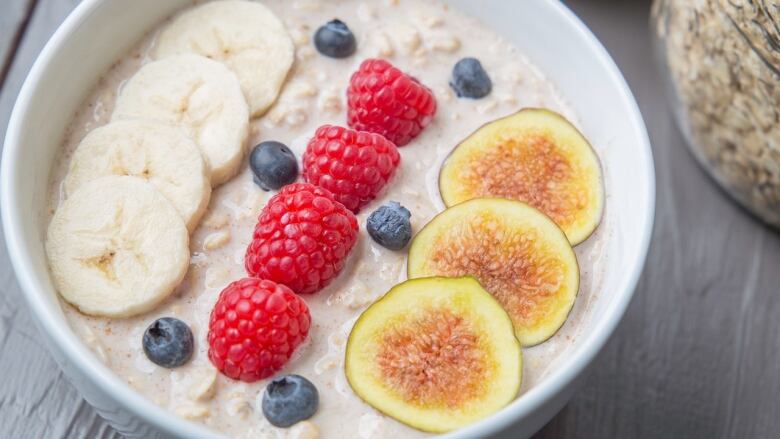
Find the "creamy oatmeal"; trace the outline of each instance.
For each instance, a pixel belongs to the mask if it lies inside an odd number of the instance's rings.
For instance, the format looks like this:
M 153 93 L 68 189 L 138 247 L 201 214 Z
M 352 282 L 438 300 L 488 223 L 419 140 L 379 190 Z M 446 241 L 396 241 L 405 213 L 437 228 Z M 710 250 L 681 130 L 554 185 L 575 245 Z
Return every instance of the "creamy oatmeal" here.
M 106 365 L 141 394 L 171 412 L 236 438 L 328 438 L 349 437 L 372 438 L 417 437 L 426 435 L 377 412 L 354 395 L 344 375 L 345 342 L 356 319 L 365 308 L 406 277 L 406 252 L 392 252 L 376 244 L 366 233 L 365 219 L 377 206 L 395 200 L 410 210 L 415 233 L 443 208 L 437 184 L 440 165 L 454 146 L 483 124 L 528 106 L 554 109 L 576 123 L 577 119 L 553 84 L 513 46 L 489 28 L 439 2 L 415 0 L 376 1 L 270 0 L 264 2 L 285 24 L 296 47 L 294 66 L 277 101 L 264 116 L 250 121 L 249 145 L 273 139 L 289 145 L 300 159 L 315 129 L 324 124 L 345 124 L 345 92 L 350 76 L 364 58 L 383 57 L 432 88 L 439 106 L 434 122 L 408 145 L 400 148 L 401 166 L 382 194 L 359 213 L 360 236 L 343 272 L 324 290 L 303 297 L 311 310 L 312 326 L 309 336 L 280 373 L 297 373 L 310 379 L 319 389 L 320 403 L 316 416 L 289 429 L 274 428 L 264 419 L 258 403 L 268 380 L 249 384 L 227 378 L 216 371 L 208 359 L 206 337 L 209 315 L 221 289 L 234 280 L 245 277 L 244 255 L 260 210 L 273 194 L 257 188 L 245 159 L 237 176 L 213 191 L 208 210 L 190 240 L 191 262 L 185 280 L 169 298 L 151 312 L 131 318 L 103 318 L 86 316 L 63 301 L 63 308 L 73 329 Z M 611 225 L 604 223 L 587 242 L 575 248 L 582 273 L 579 296 L 565 326 L 548 342 L 524 351 L 522 393 L 541 381 L 569 351 L 579 336 L 580 321 L 588 316 L 589 304 L 597 292 L 605 259 L 602 242 Z M 74 149 L 89 131 L 108 123 L 120 87 L 148 61 L 158 33 L 153 33 L 106 73 L 74 118 L 52 177 L 50 206 L 52 215 L 64 197 L 61 187 Z M 146 358 L 141 343 L 143 332 L 154 319 L 164 316 L 177 317 L 190 325 L 195 337 L 195 355 L 189 363 L 177 369 L 161 369 Z M 448 84 L 453 64 L 465 56 L 477 56 L 493 80 L 492 94 L 481 100 L 458 99 Z M 349 24 L 359 43 L 356 54 L 341 60 L 319 56 L 310 40 L 316 28 L 335 17 Z

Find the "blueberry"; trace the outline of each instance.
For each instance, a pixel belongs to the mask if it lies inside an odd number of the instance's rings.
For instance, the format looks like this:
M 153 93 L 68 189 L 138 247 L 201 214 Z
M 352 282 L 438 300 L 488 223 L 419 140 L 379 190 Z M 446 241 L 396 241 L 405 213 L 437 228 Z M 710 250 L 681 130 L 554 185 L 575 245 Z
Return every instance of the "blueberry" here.
M 314 36 L 314 42 L 315 46 L 320 53 L 326 56 L 334 58 L 345 58 L 350 56 L 356 52 L 356 41 L 354 35 L 345 23 L 337 19 L 335 19 L 318 28 Z
M 452 77 L 450 85 L 459 97 L 474 98 L 481 98 L 487 96 L 492 91 L 492 81 L 482 66 L 479 60 L 472 58 L 463 58 L 455 64 L 452 73 Z
M 274 426 L 284 428 L 289 427 L 298 422 L 311 418 L 318 408 L 319 398 L 317 389 L 308 379 L 298 375 L 287 375 L 273 380 L 267 385 L 262 398 L 262 411 L 267 420 Z
M 411 238 L 412 234 L 412 229 L 410 221 L 411 213 L 397 202 L 392 202 L 382 206 L 375 211 L 368 217 L 367 224 L 367 230 L 369 234 L 376 242 L 385 247 L 392 250 L 400 250 L 405 247 Z
M 279 142 L 273 141 L 266 141 L 255 146 L 250 155 L 250 166 L 254 175 L 254 182 L 264 190 L 277 190 L 286 185 L 294 182 L 298 176 L 298 164 L 294 153 L 285 145 Z
M 144 351 L 149 360 L 158 365 L 167 368 L 174 368 L 182 365 L 189 361 L 192 356 L 194 348 L 193 334 L 187 324 L 176 318 L 165 317 L 157 320 L 150 325 L 144 333 L 142 342 Z

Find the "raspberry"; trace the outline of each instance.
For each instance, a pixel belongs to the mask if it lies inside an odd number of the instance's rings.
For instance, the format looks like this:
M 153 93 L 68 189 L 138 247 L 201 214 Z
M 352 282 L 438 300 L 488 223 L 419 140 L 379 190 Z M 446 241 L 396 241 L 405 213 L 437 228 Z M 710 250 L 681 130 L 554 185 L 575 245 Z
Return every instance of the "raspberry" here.
M 326 189 L 333 193 L 335 198 L 349 209 L 356 213 L 376 196 L 393 176 L 400 161 L 400 156 L 395 145 L 380 135 L 366 132 L 357 132 L 347 128 L 326 125 L 319 128 L 309 143 L 303 158 L 304 176 L 308 182 Z
M 271 198 L 261 213 L 245 257 L 245 267 L 250 276 L 266 279 L 286 285 L 296 293 L 305 294 L 317 292 L 339 274 L 349 253 L 356 243 L 358 232 L 357 218 L 340 203 L 325 189 L 306 183 L 296 183 L 285 186 L 278 194 Z
M 436 112 L 437 106 L 435 98 L 431 91 L 414 78 L 404 73 L 385 60 L 369 59 L 362 63 L 359 69 L 352 75 L 347 93 L 348 103 L 348 123 L 353 129 L 381 134 L 398 146 L 405 146 L 424 129 L 432 120 Z
M 215 367 L 228 377 L 247 382 L 252 382 L 269 377 L 284 366 L 294 351 L 305 339 L 309 331 L 311 320 L 308 308 L 302 299 L 285 286 L 266 280 L 246 278 L 231 283 L 221 293 L 211 313 L 208 334 L 209 358 Z

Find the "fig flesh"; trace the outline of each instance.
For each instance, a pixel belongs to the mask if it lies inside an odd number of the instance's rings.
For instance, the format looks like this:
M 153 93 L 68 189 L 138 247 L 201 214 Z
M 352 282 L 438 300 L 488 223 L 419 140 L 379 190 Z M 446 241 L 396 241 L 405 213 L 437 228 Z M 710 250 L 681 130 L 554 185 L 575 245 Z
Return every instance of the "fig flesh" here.
M 444 203 L 449 207 L 473 198 L 484 197 L 507 198 L 525 202 L 542 211 L 563 229 L 572 245 L 577 245 L 589 237 L 601 221 L 604 202 L 604 193 L 601 169 L 596 153 L 581 133 L 563 116 L 546 109 L 524 109 L 510 116 L 490 122 L 477 130 L 455 148 L 442 167 L 439 178 L 439 187 Z
M 433 276 L 473 276 L 500 302 L 513 321 L 516 335 L 522 346 L 532 346 L 547 340 L 564 324 L 577 296 L 579 285 L 579 269 L 575 254 L 565 235 L 555 223 L 542 213 L 525 203 L 503 199 L 478 198 L 470 200 L 445 210 L 426 225 L 411 242 L 408 263 L 408 277 L 413 278 Z
M 355 393 L 371 406 L 397 420 L 420 430 L 439 433 L 454 430 L 486 417 L 502 408 L 515 398 L 520 388 L 522 367 L 520 345 L 514 334 L 511 320 L 498 302 L 473 278 L 439 278 L 434 277 L 410 280 L 395 286 L 361 315 L 353 327 L 347 343 L 345 366 L 347 378 Z

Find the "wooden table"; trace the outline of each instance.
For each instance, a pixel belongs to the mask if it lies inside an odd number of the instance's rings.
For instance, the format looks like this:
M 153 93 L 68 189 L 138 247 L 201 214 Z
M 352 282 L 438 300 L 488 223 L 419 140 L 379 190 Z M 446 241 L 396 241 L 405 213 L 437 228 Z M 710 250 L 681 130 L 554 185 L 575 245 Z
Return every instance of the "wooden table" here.
M 749 217 L 716 188 L 689 155 L 667 109 L 651 52 L 647 18 L 649 0 L 568 0 L 569 5 L 593 28 L 620 65 L 638 100 L 653 141 L 658 181 L 658 196 L 655 235 L 644 276 L 627 315 L 572 401 L 537 437 L 544 438 L 651 438 L 780 437 L 780 236 Z M 0 438 L 112 438 L 117 436 L 80 397 L 47 353 L 22 301 L 3 244 L 0 251 Z M 4 133 L 15 97 L 32 63 L 50 34 L 79 0 L 2 0 L 0 7 L 0 133 Z

